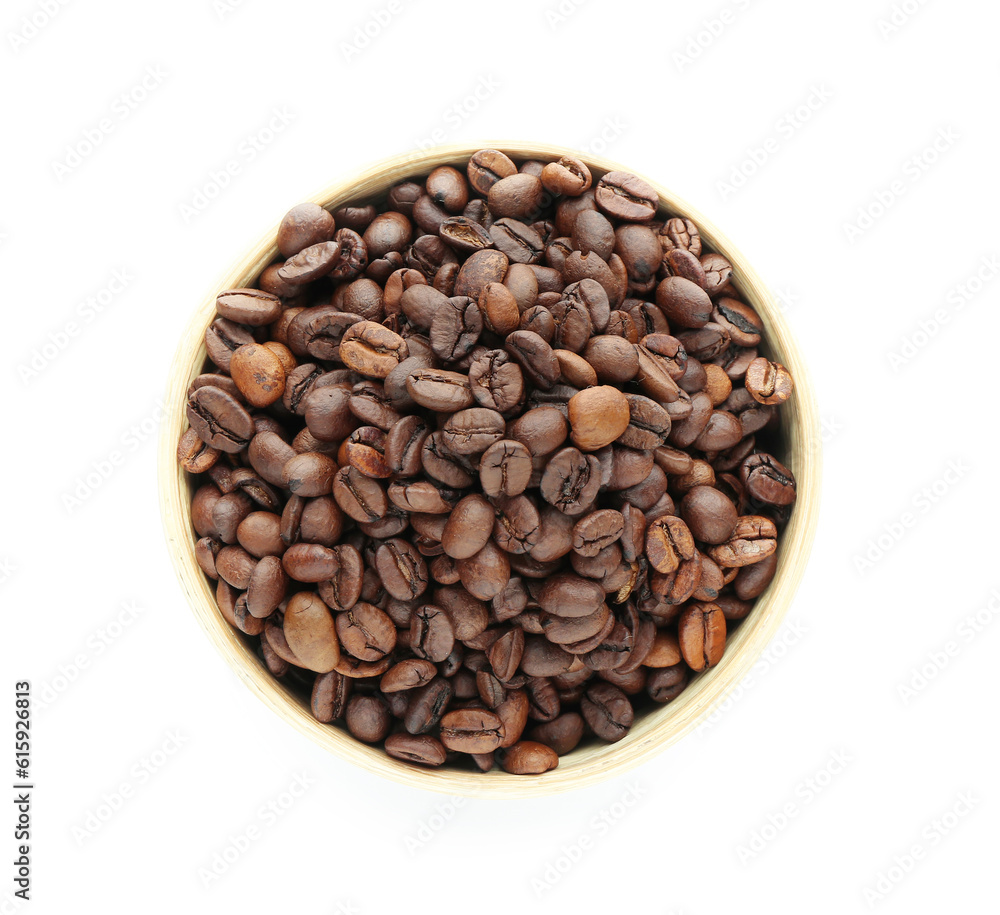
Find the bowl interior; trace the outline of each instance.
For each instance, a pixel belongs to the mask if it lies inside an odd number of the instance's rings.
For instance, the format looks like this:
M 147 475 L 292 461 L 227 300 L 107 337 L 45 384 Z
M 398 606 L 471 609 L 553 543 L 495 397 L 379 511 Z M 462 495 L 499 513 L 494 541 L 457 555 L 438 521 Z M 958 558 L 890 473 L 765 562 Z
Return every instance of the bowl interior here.
M 450 769 L 426 769 L 392 759 L 379 748 L 364 745 L 336 726 L 321 724 L 312 717 L 307 699 L 271 676 L 242 635 L 232 629 L 217 610 L 213 587 L 196 563 L 190 508 L 192 480 L 176 463 L 176 443 L 186 424 L 183 405 L 190 382 L 202 371 L 205 362 L 204 331 L 214 318 L 216 294 L 223 289 L 252 285 L 259 273 L 276 259 L 275 226 L 222 279 L 194 314 L 174 358 L 165 401 L 169 406 L 161 435 L 159 461 L 161 505 L 168 548 L 187 598 L 205 632 L 240 677 L 263 702 L 313 740 L 350 761 L 399 782 L 451 794 L 514 797 L 555 793 L 590 784 L 628 770 L 688 733 L 752 667 L 781 622 L 791 602 L 810 552 L 818 511 L 820 452 L 818 416 L 807 368 L 785 320 L 766 287 L 736 249 L 707 219 L 653 180 L 643 177 L 659 192 L 661 215 L 688 217 L 698 225 L 707 248 L 725 255 L 734 266 L 733 281 L 765 323 L 766 353 L 789 368 L 797 386 L 791 399 L 782 406 L 781 447 L 776 455 L 794 472 L 798 485 L 798 500 L 780 543 L 777 574 L 748 617 L 728 636 L 725 654 L 719 665 L 694 677 L 678 699 L 639 714 L 628 736 L 614 744 L 591 742 L 562 757 L 558 768 L 539 776 L 514 776 L 497 770 L 487 773 Z M 439 164 L 463 164 L 476 149 L 491 147 L 503 150 L 515 158 L 548 161 L 571 154 L 587 162 L 596 180 L 607 171 L 629 169 L 616 163 L 560 147 L 497 141 L 484 144 L 440 147 L 387 160 L 314 196 L 311 200 L 332 210 L 351 201 L 380 202 L 392 185 L 410 176 L 426 175 Z

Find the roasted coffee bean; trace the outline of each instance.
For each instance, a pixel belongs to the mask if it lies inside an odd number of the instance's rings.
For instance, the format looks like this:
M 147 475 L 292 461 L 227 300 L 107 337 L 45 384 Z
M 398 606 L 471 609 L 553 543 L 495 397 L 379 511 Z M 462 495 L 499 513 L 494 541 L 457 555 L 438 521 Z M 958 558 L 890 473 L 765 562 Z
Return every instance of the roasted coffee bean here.
M 473 407 L 455 413 L 447 420 L 442 429 L 443 442 L 453 454 L 464 455 L 480 454 L 503 437 L 505 426 L 503 418 L 497 411 L 480 407 Z
M 542 475 L 539 487 L 542 498 L 565 514 L 575 516 L 583 513 L 596 497 L 601 485 L 599 462 L 593 455 L 586 455 L 573 446 L 558 451 L 548 463 Z
M 624 520 L 620 512 L 610 509 L 601 509 L 582 517 L 573 527 L 573 549 L 581 555 L 593 557 L 602 549 L 619 539 L 624 529 Z
M 758 357 L 751 362 L 747 368 L 745 382 L 746 388 L 757 402 L 767 405 L 784 403 L 791 395 L 793 385 L 791 376 L 786 368 L 779 363 L 770 361 L 763 357 Z
M 510 579 L 511 564 L 507 554 L 489 540 L 480 551 L 466 559 L 459 560 L 457 564 L 461 582 L 468 592 L 481 600 L 489 600 L 503 591 Z
M 507 336 L 504 348 L 521 367 L 532 384 L 546 390 L 551 388 L 559 378 L 559 364 L 550 345 L 541 337 L 533 331 L 517 330 Z
M 340 359 L 351 369 L 363 375 L 375 378 L 385 378 L 391 370 L 408 356 L 408 348 L 405 340 L 387 328 L 371 321 L 360 321 L 347 329 L 340 344 Z
M 701 264 L 705 274 L 704 288 L 710 296 L 715 296 L 725 287 L 730 280 L 732 273 L 732 265 L 723 255 L 716 253 L 708 253 L 701 256 Z
M 477 352 L 471 359 L 466 382 L 470 389 L 471 396 L 478 405 L 502 413 L 507 413 L 523 402 L 524 392 L 524 380 L 521 368 L 505 350 L 496 349 Z
M 575 445 L 583 451 L 594 452 L 616 440 L 625 432 L 630 420 L 630 409 L 628 400 L 619 389 L 609 386 L 598 386 L 580 391 L 571 398 L 568 406 L 571 437 Z
M 453 627 L 447 613 L 441 608 L 431 605 L 423 605 L 416 610 L 412 616 L 410 632 L 410 650 L 419 657 L 434 662 L 441 662 L 451 653 L 455 640 Z
M 569 156 L 563 156 L 559 160 L 546 164 L 542 170 L 540 178 L 545 188 L 555 194 L 573 197 L 577 197 L 589 188 L 592 182 L 592 176 L 589 168 L 579 159 Z
M 426 563 L 413 544 L 398 538 L 390 538 L 377 548 L 375 559 L 375 565 L 386 591 L 394 597 L 401 600 L 417 599 L 428 587 L 428 572 Z
M 319 673 L 325 673 L 335 668 L 340 661 L 340 648 L 335 629 L 334 622 L 329 610 L 316 594 L 308 592 L 299 592 L 290 599 L 284 612 L 283 625 L 283 634 L 298 664 Z
M 674 572 L 680 563 L 693 557 L 695 550 L 694 542 L 690 529 L 680 517 L 666 516 L 655 520 L 648 526 L 646 534 L 646 550 L 650 565 L 658 571 L 667 574 Z
M 257 289 L 242 288 L 226 290 L 218 295 L 216 301 L 216 308 L 220 316 L 234 323 L 258 327 L 273 323 L 279 318 L 282 312 L 282 304 L 279 297 Z
M 446 748 L 463 753 L 487 753 L 499 747 L 504 736 L 503 723 L 496 713 L 488 710 L 471 708 L 449 712 L 442 717 L 440 723 L 440 739 Z
M 247 447 L 255 432 L 253 421 L 246 409 L 231 395 L 216 387 L 206 386 L 194 390 L 188 398 L 186 412 L 191 427 L 206 444 L 222 452 L 235 453 Z
M 220 450 L 207 445 L 199 436 L 193 428 L 188 428 L 182 435 L 178 444 L 177 453 L 178 463 L 189 473 L 202 473 L 212 468 L 218 460 L 221 454 Z
M 392 652 L 395 647 L 397 638 L 395 626 L 385 612 L 369 603 L 358 601 L 351 609 L 337 614 L 335 622 L 337 635 L 344 650 L 357 659 L 364 661 L 378 661 Z
M 777 568 L 777 554 L 773 553 L 771 555 L 751 565 L 740 568 L 733 582 L 733 586 L 737 597 L 743 601 L 751 601 L 760 595 L 770 583 L 774 576 Z
M 492 531 L 495 512 L 493 506 L 479 494 L 471 494 L 461 499 L 449 515 L 441 540 L 442 547 L 447 554 L 454 559 L 468 559 L 477 553 L 486 545 Z
M 655 216 L 658 204 L 658 196 L 655 190 L 646 182 L 634 175 L 619 171 L 612 171 L 604 175 L 596 184 L 595 199 L 598 207 L 609 216 L 628 222 L 648 222 Z
M 392 719 L 386 699 L 379 695 L 364 695 L 354 694 L 347 704 L 345 723 L 349 733 L 356 738 L 367 743 L 379 742 L 387 736 L 391 727 Z
M 683 663 L 670 667 L 660 668 L 653 671 L 647 679 L 646 690 L 651 699 L 658 703 L 665 703 L 671 701 L 679 695 L 688 684 L 690 677 L 687 667 Z
M 283 218 L 277 234 L 277 247 L 283 257 L 290 258 L 307 247 L 327 241 L 333 237 L 335 229 L 335 221 L 330 212 L 314 203 L 305 203 L 293 207 Z
M 436 728 L 453 696 L 453 687 L 449 681 L 438 676 L 425 686 L 412 690 L 409 694 L 409 701 L 404 719 L 404 726 L 411 735 L 424 734 Z
M 538 775 L 558 767 L 558 753 L 546 744 L 534 741 L 519 741 L 503 752 L 500 757 L 501 767 L 508 773 L 519 775 Z
M 528 553 L 537 542 L 540 526 L 540 519 L 538 511 L 533 502 L 523 494 L 514 496 L 501 496 L 494 499 L 496 517 L 493 528 L 493 541 L 502 549 L 509 553 L 518 554 Z
M 463 295 L 458 295 L 446 300 L 435 313 L 430 328 L 430 340 L 432 349 L 436 356 L 446 362 L 453 362 L 461 359 L 468 355 L 476 344 L 483 329 L 483 319 L 479 307 L 473 299 Z
M 510 263 L 508 258 L 503 252 L 493 249 L 487 249 L 473 252 L 461 266 L 455 278 L 453 296 L 467 297 L 477 302 L 484 288 L 493 282 L 502 282 L 507 272 Z
M 311 701 L 310 705 L 313 716 L 321 722 L 326 723 L 342 718 L 346 712 L 353 684 L 350 679 L 342 676 L 334 671 L 320 674 L 315 678 L 311 696 Z
M 588 726 L 599 738 L 612 742 L 622 739 L 628 732 L 634 720 L 634 711 L 628 697 L 618 688 L 607 682 L 599 681 L 588 686 L 581 701 L 581 712 Z
M 389 756 L 408 762 L 426 766 L 441 766 L 447 758 L 444 746 L 437 738 L 429 735 L 414 735 L 406 733 L 399 733 L 388 736 L 385 740 L 384 747 Z
M 714 604 L 692 604 L 682 612 L 678 625 L 678 640 L 682 656 L 689 667 L 696 672 L 719 663 L 724 652 L 726 632 L 725 618 L 720 607 Z
M 407 659 L 396 664 L 385 673 L 380 680 L 379 688 L 384 694 L 420 688 L 430 682 L 437 673 L 437 669 L 433 663 L 427 660 L 419 659 Z
M 307 543 L 298 543 L 288 547 L 282 557 L 282 565 L 289 576 L 297 581 L 315 583 L 328 580 L 337 572 L 339 562 L 335 551 L 319 544 Z
M 575 712 L 567 712 L 548 722 L 534 726 L 528 733 L 530 740 L 540 743 L 552 749 L 559 757 L 568 754 L 578 746 L 584 735 L 584 721 L 581 715 Z
M 713 307 L 709 296 L 702 287 L 683 277 L 671 276 L 661 281 L 656 290 L 656 299 L 657 303 L 673 326 L 692 328 L 702 328 L 711 319 Z
M 373 522 L 383 517 L 389 508 L 386 493 L 378 481 L 365 476 L 352 467 L 344 467 L 337 472 L 333 480 L 333 494 L 340 508 L 353 519 L 360 522 Z
M 531 455 L 526 446 L 518 441 L 504 439 L 493 443 L 483 454 L 479 466 L 480 482 L 484 493 L 489 496 L 515 496 L 524 492 L 530 481 L 532 470 Z
M 709 550 L 709 555 L 722 568 L 739 568 L 758 562 L 774 553 L 777 547 L 777 531 L 774 523 L 771 519 L 760 516 L 740 516 L 728 539 L 723 543 Z
M 331 492 L 337 469 L 336 463 L 327 455 L 315 452 L 293 455 L 282 467 L 283 483 L 291 493 L 304 497 L 320 496 Z
M 695 486 L 686 493 L 680 504 L 680 515 L 685 521 L 696 540 L 710 544 L 721 544 L 727 540 L 736 524 L 738 514 L 735 506 L 723 493 L 709 486 Z
M 300 286 L 326 275 L 332 270 L 340 255 L 341 249 L 338 241 L 325 241 L 305 247 L 287 259 L 284 264 L 278 271 L 278 276 L 284 281 L 296 286 Z

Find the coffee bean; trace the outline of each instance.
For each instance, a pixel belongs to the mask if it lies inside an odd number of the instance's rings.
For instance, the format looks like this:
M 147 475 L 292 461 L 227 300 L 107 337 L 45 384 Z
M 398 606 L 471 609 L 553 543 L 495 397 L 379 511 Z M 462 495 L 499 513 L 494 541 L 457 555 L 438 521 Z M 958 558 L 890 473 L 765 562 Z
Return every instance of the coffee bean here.
M 429 735 L 413 735 L 405 733 L 397 733 L 387 737 L 384 744 L 386 752 L 389 756 L 408 762 L 429 766 L 440 766 L 446 761 L 446 750 L 438 739 Z
M 327 723 L 343 717 L 346 712 L 348 702 L 352 689 L 352 681 L 348 678 L 343 677 L 334 671 L 319 674 L 315 679 L 311 695 L 310 707 L 313 715 L 320 722 Z M 262 647 L 267 643 L 262 640 Z
M 337 635 L 344 650 L 357 659 L 363 661 L 378 661 L 391 653 L 395 647 L 397 638 L 395 626 L 385 612 L 369 603 L 358 601 L 351 609 L 337 614 L 335 622 Z
M 713 604 L 693 604 L 682 612 L 678 625 L 678 640 L 682 656 L 689 667 L 696 672 L 719 663 L 724 652 L 726 631 L 725 618 L 720 608 Z
M 555 750 L 545 744 L 533 741 L 519 741 L 506 750 L 500 758 L 502 768 L 509 773 L 519 775 L 538 775 L 558 767 L 558 755 Z
M 588 726 L 601 739 L 614 742 L 626 736 L 634 720 L 634 711 L 628 697 L 618 688 L 607 682 L 597 682 L 588 686 L 581 701 L 581 712 Z
M 428 572 L 426 563 L 413 544 L 398 538 L 390 538 L 377 548 L 375 559 L 375 565 L 386 591 L 394 597 L 401 600 L 417 599 L 428 587 Z
M 446 748 L 463 753 L 487 753 L 499 747 L 504 736 L 503 723 L 495 713 L 488 710 L 471 708 L 452 711 L 442 716 L 440 724 L 440 739 Z
M 317 595 L 309 592 L 299 592 L 290 599 L 284 613 L 283 632 L 289 648 L 293 652 L 298 664 L 319 673 L 325 673 L 335 668 L 340 660 L 340 649 L 332 616 L 327 608 Z
M 443 426 L 442 433 L 444 443 L 451 452 L 461 455 L 479 454 L 503 437 L 505 426 L 503 418 L 497 411 L 479 407 L 474 407 L 454 413 Z
M 371 522 L 382 518 L 388 510 L 388 503 L 385 492 L 379 482 L 363 475 L 351 466 L 338 470 L 333 480 L 333 494 L 340 508 L 353 519 L 360 522 Z
M 624 520 L 620 512 L 610 509 L 601 509 L 582 517 L 573 527 L 573 549 L 582 555 L 592 557 L 597 555 L 601 550 L 619 539 L 624 529 Z
M 709 295 L 698 285 L 682 277 L 670 276 L 660 282 L 656 290 L 656 302 L 673 326 L 693 328 L 703 327 L 711 319 L 713 307 Z
M 521 368 L 504 350 L 495 349 L 480 352 L 472 357 L 469 367 L 467 382 L 470 387 L 472 397 L 478 405 L 502 413 L 506 413 L 514 409 L 522 403 L 524 395 L 524 380 Z
M 327 241 L 334 236 L 335 221 L 330 212 L 314 203 L 305 203 L 293 207 L 283 218 L 278 230 L 277 239 L 277 247 L 283 257 L 290 258 L 309 246 Z
M 621 391 L 610 386 L 599 386 L 580 391 L 569 400 L 569 418 L 572 440 L 577 447 L 584 451 L 595 451 L 618 439 L 628 426 L 630 418 L 629 402 Z
M 483 318 L 478 306 L 470 297 L 460 295 L 447 299 L 445 304 L 437 309 L 430 327 L 430 340 L 433 351 L 442 361 L 453 362 L 461 359 L 469 354 L 478 340 L 483 328 Z
M 494 520 L 494 509 L 486 499 L 477 494 L 471 494 L 461 499 L 452 511 L 444 528 L 441 543 L 445 552 L 454 559 L 468 559 L 480 551 L 486 544 L 490 537 Z
M 567 712 L 549 722 L 537 725 L 530 730 L 529 735 L 530 740 L 535 741 L 551 748 L 559 756 L 566 755 L 578 746 L 584 735 L 584 721 L 581 715 L 575 712 Z
M 488 207 L 497 219 L 505 217 L 521 220 L 530 220 L 534 218 L 541 207 L 545 192 L 541 181 L 537 176 L 520 173 L 501 178 L 490 187 L 488 193 Z
M 433 663 L 427 660 L 419 659 L 408 659 L 399 662 L 387 671 L 382 677 L 379 684 L 379 688 L 384 694 L 420 688 L 430 682 L 437 673 L 437 669 Z
M 680 504 L 680 514 L 688 526 L 695 539 L 707 544 L 721 544 L 727 540 L 736 524 L 738 514 L 735 506 L 723 493 L 709 486 L 695 486 L 686 493 Z
M 476 192 L 484 196 L 488 195 L 492 187 L 500 180 L 517 174 L 517 167 L 511 159 L 503 153 L 492 149 L 483 149 L 473 154 L 468 163 L 467 172 L 469 183 Z
M 246 409 L 231 395 L 216 387 L 206 386 L 192 392 L 187 401 L 186 414 L 191 427 L 205 443 L 222 452 L 235 453 L 247 447 L 254 434 L 253 421 Z
M 592 175 L 587 165 L 577 158 L 569 156 L 563 156 L 558 160 L 547 164 L 543 167 L 540 178 L 545 188 L 555 194 L 573 197 L 577 197 L 589 188 L 592 182 Z
M 646 550 L 650 565 L 658 571 L 667 574 L 674 572 L 682 561 L 689 560 L 694 556 L 695 548 L 691 531 L 681 518 L 673 516 L 666 516 L 655 520 L 648 526 L 646 534 Z
M 247 288 L 225 290 L 216 297 L 216 309 L 221 317 L 237 324 L 258 327 L 273 323 L 281 316 L 283 306 L 279 297 L 257 289 Z
M 772 362 L 763 357 L 758 357 L 751 362 L 747 368 L 745 382 L 746 388 L 757 402 L 768 405 L 784 403 L 791 395 L 793 385 L 791 376 L 785 367 L 776 362 Z
M 408 356 L 407 343 L 400 336 L 382 325 L 369 321 L 361 321 L 351 326 L 345 331 L 340 347 L 340 359 L 351 369 L 363 375 L 375 378 L 385 378 L 391 370 Z
M 531 455 L 526 446 L 520 442 L 506 439 L 495 442 L 483 453 L 479 466 L 480 482 L 484 493 L 489 496 L 515 496 L 524 492 L 530 481 L 532 470 Z
M 462 584 L 469 593 L 482 600 L 489 600 L 502 592 L 510 579 L 510 561 L 506 553 L 495 545 L 492 541 L 488 541 L 482 549 L 472 556 L 458 561 L 458 570 Z
M 740 516 L 728 539 L 723 543 L 709 550 L 709 556 L 723 568 L 739 568 L 758 562 L 774 553 L 777 547 L 777 531 L 774 523 L 771 519 L 760 516 Z

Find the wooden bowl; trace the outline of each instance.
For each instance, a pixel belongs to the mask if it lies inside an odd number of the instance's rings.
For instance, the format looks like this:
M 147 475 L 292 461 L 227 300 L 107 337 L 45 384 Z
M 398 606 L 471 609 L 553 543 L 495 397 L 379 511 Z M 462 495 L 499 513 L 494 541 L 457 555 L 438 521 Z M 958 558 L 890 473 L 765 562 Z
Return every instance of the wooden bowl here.
M 659 194 L 662 214 L 689 217 L 699 226 L 707 247 L 723 254 L 732 262 L 734 282 L 765 322 L 765 350 L 790 370 L 795 382 L 794 396 L 782 406 L 784 449 L 777 456 L 794 472 L 798 486 L 798 500 L 780 543 L 777 574 L 752 611 L 730 637 L 720 664 L 694 677 L 676 700 L 640 714 L 627 737 L 613 744 L 592 743 L 561 758 L 557 769 L 538 776 L 517 776 L 494 770 L 488 773 L 424 768 L 392 759 L 382 749 L 363 744 L 338 727 L 320 723 L 311 716 L 308 703 L 270 675 L 240 635 L 220 616 L 212 587 L 196 563 L 190 507 L 192 482 L 176 463 L 176 444 L 187 423 L 183 406 L 189 384 L 201 371 L 206 358 L 203 334 L 214 317 L 216 294 L 225 289 L 251 285 L 262 269 L 276 259 L 275 225 L 219 281 L 196 311 L 180 343 L 170 373 L 165 403 L 169 405 L 159 444 L 159 482 L 163 522 L 171 556 L 182 587 L 202 628 L 236 673 L 266 705 L 324 748 L 367 770 L 411 786 L 464 796 L 519 797 L 546 795 L 585 786 L 616 776 L 654 756 L 689 732 L 748 673 L 778 629 L 792 601 L 810 553 L 819 510 L 821 447 L 818 415 L 806 362 L 768 289 L 739 252 L 711 222 L 665 188 L 646 178 Z M 499 141 L 474 145 L 449 145 L 388 159 L 315 195 L 311 200 L 332 210 L 352 200 L 378 199 L 395 183 L 410 176 L 425 175 L 441 164 L 463 165 L 475 150 L 486 147 L 501 149 L 516 158 L 547 161 L 571 154 L 587 162 L 596 180 L 608 170 L 630 170 L 617 163 L 569 149 L 540 144 Z

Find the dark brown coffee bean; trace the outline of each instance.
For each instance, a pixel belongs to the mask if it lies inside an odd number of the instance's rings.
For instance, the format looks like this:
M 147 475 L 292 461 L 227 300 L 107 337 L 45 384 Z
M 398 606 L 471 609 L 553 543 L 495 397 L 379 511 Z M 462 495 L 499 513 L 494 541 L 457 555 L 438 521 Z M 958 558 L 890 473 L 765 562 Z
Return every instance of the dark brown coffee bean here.
M 352 467 L 344 467 L 337 472 L 333 481 L 333 495 L 341 509 L 356 521 L 363 522 L 373 522 L 383 517 L 388 512 L 388 503 L 385 491 L 378 481 L 363 475 Z
M 387 540 L 378 547 L 375 557 L 375 565 L 386 591 L 394 597 L 401 600 L 407 600 L 416 598 L 423 594 L 428 585 L 427 563 L 412 544 L 399 538 L 392 538 Z
M 496 248 L 507 256 L 510 263 L 536 263 L 540 261 L 544 248 L 543 239 L 532 227 L 516 219 L 500 218 L 489 229 L 490 236 Z
M 334 671 L 319 674 L 315 679 L 311 695 L 310 707 L 313 715 L 319 722 L 328 723 L 343 717 L 346 712 L 353 684 L 351 680 L 342 676 Z
M 354 694 L 347 704 L 345 723 L 350 734 L 359 740 L 368 743 L 375 743 L 385 739 L 391 727 L 392 719 L 386 699 L 379 695 L 362 695 Z
M 255 432 L 253 421 L 246 409 L 234 398 L 221 389 L 210 386 L 195 389 L 188 398 L 186 409 L 187 417 L 191 427 L 206 444 L 222 452 L 235 453 L 247 447 Z
M 602 549 L 619 539 L 624 529 L 624 520 L 620 512 L 610 509 L 602 509 L 583 516 L 573 527 L 573 549 L 582 555 L 593 557 Z
M 586 389 L 575 394 L 569 401 L 568 410 L 572 441 L 580 450 L 590 452 L 595 451 L 618 439 L 627 428 L 630 420 L 630 407 L 626 396 L 617 388 L 605 385 Z
M 391 693 L 420 688 L 430 682 L 437 673 L 437 669 L 433 663 L 427 660 L 419 659 L 408 659 L 398 663 L 388 670 L 381 678 L 379 688 L 383 693 Z
M 689 560 L 694 556 L 695 549 L 691 531 L 681 518 L 673 516 L 665 516 L 654 521 L 648 526 L 646 534 L 646 550 L 650 565 L 658 571 L 667 574 L 674 572 L 682 561 Z
M 699 671 L 716 664 L 721 660 L 725 646 L 726 629 L 725 618 L 720 607 L 714 604 L 692 604 L 685 609 L 681 615 L 678 626 L 678 640 L 683 659 L 692 670 Z
M 522 403 L 524 394 L 524 380 L 520 366 L 502 349 L 479 351 L 470 361 L 468 379 L 472 397 L 481 406 L 502 413 L 507 413 Z
M 729 283 L 732 273 L 732 265 L 723 255 L 716 253 L 703 254 L 701 264 L 705 274 L 705 290 L 711 296 L 717 295 Z
M 500 440 L 491 445 L 483 454 L 479 465 L 480 482 L 484 492 L 490 496 L 515 496 L 523 493 L 528 486 L 532 472 L 531 455 L 526 446 L 519 442 L 511 440 Z
M 455 559 L 468 559 L 477 553 L 485 546 L 491 535 L 495 514 L 493 506 L 479 494 L 471 494 L 461 499 L 452 511 L 444 528 L 441 544 L 447 554 Z
M 558 767 L 558 755 L 555 750 L 543 743 L 532 741 L 520 741 L 504 751 L 500 757 L 501 766 L 506 772 L 517 775 L 538 775 Z
M 412 690 L 409 694 L 409 701 L 404 719 L 404 726 L 410 734 L 424 734 L 437 727 L 454 693 L 452 684 L 444 678 L 437 677 L 425 686 Z
M 520 173 L 502 178 L 490 187 L 488 193 L 488 205 L 491 212 L 498 219 L 504 217 L 530 221 L 535 218 L 542 204 L 545 193 L 541 180 L 533 175 Z
M 507 632 L 491 645 L 487 652 L 490 663 L 495 674 L 500 681 L 510 681 L 516 673 L 520 664 L 525 644 L 524 633 L 520 628 L 514 628 Z
M 646 182 L 636 176 L 626 172 L 614 171 L 606 173 L 598 182 L 595 191 L 595 200 L 599 208 L 610 216 L 628 222 L 648 222 L 656 215 L 659 199 L 655 190 Z
M 431 605 L 423 605 L 416 610 L 411 618 L 410 639 L 410 650 L 419 657 L 434 662 L 441 662 L 452 652 L 455 640 L 454 631 L 448 614 L 441 608 Z
M 492 541 L 488 541 L 480 551 L 471 557 L 457 561 L 461 583 L 469 593 L 481 600 L 489 600 L 502 592 L 510 579 L 510 560 L 507 553 L 497 547 Z
M 337 557 L 338 567 L 333 576 L 327 581 L 321 582 L 318 587 L 319 593 L 324 602 L 334 610 L 343 611 L 351 609 L 360 598 L 363 582 L 364 569 L 361 555 L 356 548 L 349 544 L 341 544 L 334 548 Z
M 510 426 L 509 437 L 525 445 L 534 458 L 550 454 L 562 445 L 568 436 L 569 428 L 566 419 L 559 410 L 548 406 L 540 406 L 526 411 Z
M 695 539 L 708 544 L 720 544 L 728 540 L 738 518 L 736 507 L 723 493 L 709 486 L 695 486 L 686 493 L 680 504 L 680 514 L 688 526 Z
M 502 416 L 497 411 L 480 407 L 473 407 L 455 413 L 447 420 L 442 429 L 443 442 L 451 452 L 461 455 L 480 454 L 493 444 L 503 438 L 505 424 Z
M 293 207 L 283 218 L 277 234 L 277 247 L 283 257 L 290 258 L 309 246 L 327 241 L 333 237 L 335 229 L 335 221 L 330 212 L 314 203 L 305 203 Z
M 470 184 L 475 191 L 485 197 L 489 194 L 490 189 L 500 180 L 517 174 L 517 168 L 513 161 L 503 153 L 492 149 L 478 150 L 470 159 L 467 168 L 467 173 Z
M 446 362 L 453 362 L 461 359 L 468 355 L 476 344 L 483 329 L 483 318 L 475 301 L 467 296 L 459 295 L 448 299 L 435 313 L 430 328 L 430 340 L 433 353 Z
M 229 289 L 217 295 L 216 308 L 220 316 L 234 323 L 258 327 L 273 323 L 280 317 L 283 307 L 279 297 L 257 289 L 248 288 Z
M 337 614 L 335 622 L 337 635 L 344 650 L 357 659 L 363 661 L 378 661 L 391 653 L 395 647 L 397 638 L 395 626 L 385 612 L 369 603 L 358 601 L 351 609 Z
M 734 580 L 733 585 L 737 597 L 743 601 L 751 601 L 760 595 L 770 583 L 774 576 L 777 568 L 777 553 L 772 553 L 771 555 L 751 565 L 740 568 Z
M 189 473 L 202 473 L 212 468 L 218 460 L 221 454 L 220 450 L 207 445 L 193 428 L 188 428 L 182 435 L 178 443 L 177 452 L 178 463 Z
M 317 595 L 309 592 L 299 592 L 290 599 L 284 613 L 283 632 L 288 645 L 299 665 L 320 673 L 325 673 L 335 668 L 340 660 L 340 648 L 334 625 L 334 621 L 327 608 Z
M 771 519 L 760 516 L 740 516 L 727 541 L 709 550 L 709 555 L 722 568 L 739 568 L 758 562 L 774 553 L 777 547 L 777 533 L 775 525 Z
M 507 286 L 497 282 L 491 282 L 486 285 L 481 292 L 478 301 L 479 308 L 483 316 L 485 328 L 499 335 L 505 336 L 518 328 L 520 320 L 520 311 L 517 300 L 514 294 Z
M 708 294 L 698 285 L 683 277 L 669 276 L 658 285 L 656 292 L 657 303 L 673 326 L 693 328 L 703 327 L 711 318 L 713 306 Z
M 333 550 L 320 544 L 306 543 L 298 543 L 288 547 L 282 557 L 282 565 L 289 576 L 297 581 L 313 583 L 329 580 L 336 573 L 339 566 L 337 555 Z
M 503 252 L 493 249 L 486 249 L 472 253 L 461 266 L 455 279 L 453 295 L 471 298 L 474 302 L 478 300 L 483 291 L 491 282 L 503 282 L 509 266 L 509 259 Z
M 534 726 L 529 733 L 529 738 L 551 748 L 557 755 L 562 756 L 572 752 L 579 744 L 583 737 L 584 731 L 584 721 L 581 715 L 575 712 L 567 712 L 551 721 Z
M 376 378 L 385 378 L 391 370 L 408 356 L 407 343 L 400 336 L 382 325 L 369 321 L 360 321 L 347 329 L 340 344 L 340 359 L 351 369 L 366 376 Z
M 533 502 L 523 494 L 514 496 L 501 496 L 494 499 L 496 518 L 493 528 L 493 539 L 497 546 L 509 553 L 518 554 L 528 553 L 537 542 L 540 526 L 539 513 Z
M 585 455 L 576 448 L 563 448 L 556 453 L 548 463 L 542 476 L 539 489 L 542 496 L 547 502 L 566 514 L 574 516 L 583 513 L 596 497 L 601 484 L 599 464 L 594 455 Z
M 685 664 L 679 664 L 672 667 L 667 667 L 654 670 L 647 679 L 646 690 L 652 700 L 661 704 L 671 701 L 677 697 L 688 684 L 690 675 Z
M 581 712 L 588 726 L 599 738 L 612 742 L 622 739 L 628 732 L 634 720 L 634 711 L 628 698 L 621 690 L 609 683 L 602 681 L 598 681 L 588 686 L 581 701 Z
M 337 472 L 336 463 L 327 455 L 315 452 L 309 452 L 304 454 L 296 455 L 289 459 L 282 468 L 282 476 L 284 484 L 291 493 L 306 497 L 320 496 L 331 492 L 334 477 Z
M 592 175 L 587 165 L 577 158 L 569 156 L 563 156 L 559 160 L 548 163 L 543 167 L 540 178 L 545 188 L 555 194 L 573 197 L 577 197 L 590 188 L 592 181 Z
M 440 738 L 445 747 L 452 750 L 465 753 L 486 753 L 498 748 L 504 736 L 503 723 L 496 713 L 488 710 L 471 708 L 452 711 L 442 716 L 440 724 Z
M 434 767 L 442 765 L 446 759 L 446 751 L 442 743 L 436 738 L 430 735 L 413 735 L 406 733 L 398 733 L 387 737 L 384 744 L 386 752 L 391 757 L 415 764 Z

